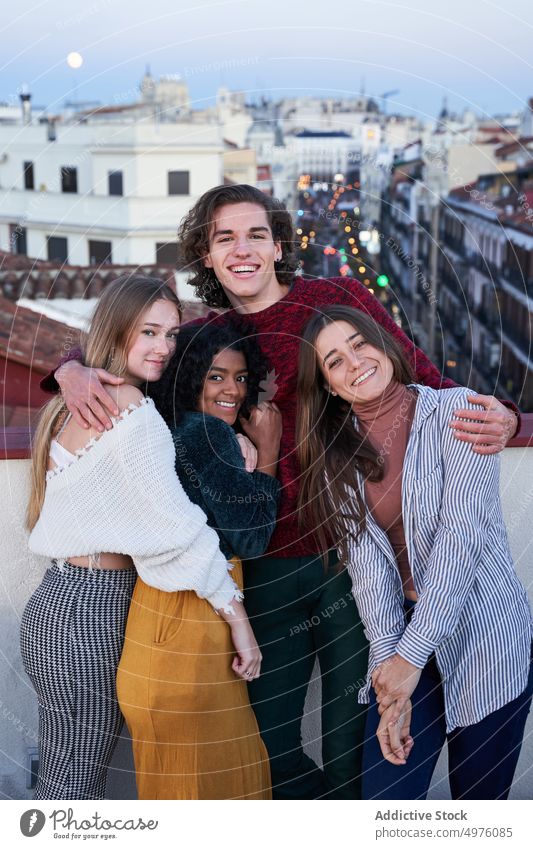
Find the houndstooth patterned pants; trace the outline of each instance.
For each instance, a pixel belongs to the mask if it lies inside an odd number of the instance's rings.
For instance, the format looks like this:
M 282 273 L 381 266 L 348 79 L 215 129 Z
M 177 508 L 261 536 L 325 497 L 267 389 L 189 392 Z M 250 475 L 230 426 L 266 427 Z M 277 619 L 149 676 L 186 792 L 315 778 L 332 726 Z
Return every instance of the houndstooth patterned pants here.
M 24 666 L 38 695 L 39 719 L 39 773 L 34 799 L 82 800 L 104 798 L 108 765 L 115 747 L 123 722 L 116 698 L 115 679 L 122 648 L 127 615 L 136 576 L 136 569 L 112 570 L 77 567 L 65 561 L 53 561 L 40 586 L 29 600 L 21 619 L 21 650 Z

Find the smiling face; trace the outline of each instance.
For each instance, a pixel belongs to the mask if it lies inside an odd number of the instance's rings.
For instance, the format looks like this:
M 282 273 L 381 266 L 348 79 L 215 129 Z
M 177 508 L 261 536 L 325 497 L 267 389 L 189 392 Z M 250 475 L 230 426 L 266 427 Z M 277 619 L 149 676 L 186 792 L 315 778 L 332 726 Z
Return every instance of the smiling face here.
M 244 202 L 223 205 L 216 211 L 209 235 L 209 252 L 204 259 L 205 266 L 212 269 L 233 306 L 246 312 L 255 312 L 266 308 L 280 299 L 286 291 L 277 280 L 274 263 L 283 257 L 280 242 L 274 242 L 266 212 L 260 205 Z
M 176 337 L 179 330 L 179 314 L 176 306 L 170 301 L 163 298 L 154 302 L 140 317 L 131 335 L 131 343 L 128 351 L 126 380 L 136 386 L 159 380 L 175 350 L 176 344 Z
M 229 349 L 224 349 L 216 354 L 212 362 L 204 383 L 203 389 L 198 402 L 198 411 L 218 418 L 230 425 L 235 424 L 240 409 L 246 398 L 248 389 L 248 370 L 245 356 L 242 352 Z
M 357 328 L 345 321 L 335 321 L 328 325 L 318 334 L 315 345 L 318 363 L 326 383 L 330 390 L 352 405 L 364 404 L 381 396 L 393 377 L 393 364 L 385 352 L 367 342 Z

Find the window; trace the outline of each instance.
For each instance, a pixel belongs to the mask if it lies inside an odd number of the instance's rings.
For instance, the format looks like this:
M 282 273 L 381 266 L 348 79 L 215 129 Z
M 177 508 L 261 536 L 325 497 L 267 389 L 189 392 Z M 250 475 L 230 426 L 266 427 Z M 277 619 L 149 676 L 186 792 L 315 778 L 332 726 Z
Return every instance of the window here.
M 107 241 L 89 240 L 88 244 L 89 256 L 89 264 L 93 265 L 112 264 L 112 243 Z
M 109 171 L 108 174 L 108 192 L 110 196 L 123 196 L 123 171 Z
M 25 227 L 23 227 L 19 224 L 10 224 L 10 238 L 11 252 L 20 255 L 27 255 L 27 232 Z
M 34 173 L 33 162 L 29 161 L 25 161 L 23 164 L 24 186 L 25 190 L 34 190 Z
M 189 171 L 168 171 L 168 195 L 189 195 Z
M 77 193 L 78 190 L 77 185 L 77 169 L 72 167 L 61 167 L 61 189 L 63 193 Z
M 177 263 L 178 253 L 177 242 L 171 242 L 169 243 L 156 243 L 156 264 L 167 264 L 175 267 Z
M 67 238 L 63 237 L 55 237 L 49 236 L 47 240 L 48 261 L 66 263 L 68 260 L 68 255 Z

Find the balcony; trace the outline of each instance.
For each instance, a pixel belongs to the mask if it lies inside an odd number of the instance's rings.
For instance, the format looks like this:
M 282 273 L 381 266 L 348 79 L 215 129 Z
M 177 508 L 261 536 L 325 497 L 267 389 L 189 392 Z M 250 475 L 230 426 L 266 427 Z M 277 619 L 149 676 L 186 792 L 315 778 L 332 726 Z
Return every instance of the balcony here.
M 533 297 L 533 278 L 528 278 L 521 270 L 514 267 L 505 266 L 500 272 L 502 279 L 510 284 L 522 293 L 526 293 L 529 297 Z
M 35 747 L 37 739 L 37 703 L 32 689 L 22 669 L 18 644 L 18 633 L 21 614 L 27 600 L 41 580 L 45 561 L 28 553 L 23 522 L 29 471 L 27 429 L 21 428 L 1 431 L 0 486 L 6 495 L 0 521 L 0 535 L 4 542 L 1 558 L 3 595 L 2 599 L 0 640 L 2 647 L 2 686 L 1 704 L 4 720 L 0 727 L 0 749 L 2 756 L 0 771 L 0 791 L 5 799 L 30 799 L 32 791 L 25 788 L 25 767 L 28 747 Z M 533 568 L 530 555 L 531 523 L 530 489 L 533 478 L 533 415 L 523 417 L 521 433 L 502 454 L 501 489 L 505 517 L 512 550 L 520 578 L 529 591 L 533 604 Z M 111 765 L 107 798 L 135 799 L 135 787 L 129 738 L 124 733 Z M 316 669 L 306 702 L 303 739 L 306 751 L 320 762 L 320 686 Z M 533 773 L 530 768 L 533 758 L 533 712 L 529 719 L 511 798 L 528 799 L 533 798 Z M 430 799 L 449 799 L 444 756 L 440 761 L 434 776 Z
M 456 276 L 450 269 L 446 269 L 447 273 L 441 270 L 440 278 L 441 286 L 447 289 L 455 295 L 460 301 L 462 305 L 466 302 L 467 296 L 467 292 L 466 285 L 462 283 L 458 276 Z M 459 267 L 456 267 L 456 273 L 461 274 Z
M 481 303 L 480 305 L 473 305 L 472 310 L 473 314 L 485 328 L 489 329 L 495 333 L 499 334 L 500 330 L 500 314 L 496 306 L 492 309 L 491 309 Z
M 465 263 L 467 267 L 474 267 L 482 273 L 495 285 L 498 283 L 499 277 L 501 274 L 501 269 L 492 262 L 487 260 L 485 257 L 478 253 L 476 253 L 465 256 Z
M 489 357 L 485 357 L 478 351 L 476 355 L 476 368 L 486 381 L 489 388 L 490 386 L 490 394 L 494 394 L 498 395 L 498 388 L 499 382 L 502 378 L 502 371 L 500 363 L 496 365 L 492 366 Z M 505 394 L 505 398 L 507 398 L 507 394 Z
M 440 240 L 443 246 L 444 247 L 450 247 L 453 251 L 463 257 L 464 251 L 464 241 L 462 237 L 459 238 L 455 236 L 452 236 L 444 232 L 441 236 Z
M 507 338 L 521 350 L 525 357 L 530 358 L 533 346 L 533 340 L 531 330 L 529 335 L 521 330 L 516 323 L 504 316 L 502 316 L 502 328 Z
M 62 226 L 69 230 L 78 229 L 84 232 L 101 231 L 124 233 L 131 231 L 154 231 L 167 230 L 175 232 L 177 219 L 191 207 L 191 195 L 155 197 L 123 197 L 89 194 L 66 194 L 52 191 L 34 193 L 22 191 L 0 189 L 0 221 L 13 222 L 24 221 L 26 227 L 39 226 L 60 230 Z

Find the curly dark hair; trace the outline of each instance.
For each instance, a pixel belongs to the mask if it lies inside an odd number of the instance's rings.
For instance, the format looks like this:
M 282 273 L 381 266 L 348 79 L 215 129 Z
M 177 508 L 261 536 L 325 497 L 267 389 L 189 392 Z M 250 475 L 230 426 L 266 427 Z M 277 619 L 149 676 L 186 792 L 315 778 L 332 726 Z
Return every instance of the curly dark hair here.
M 207 305 L 213 307 L 231 307 L 231 304 L 213 270 L 205 267 L 203 260 L 209 251 L 209 228 L 216 212 L 220 207 L 227 204 L 252 203 L 261 206 L 266 212 L 274 241 L 281 243 L 282 258 L 275 263 L 276 277 L 282 285 L 291 285 L 297 262 L 294 255 L 294 228 L 290 214 L 282 202 L 265 194 L 255 187 L 244 184 L 227 186 L 223 185 L 215 187 L 202 195 L 181 222 L 178 232 L 178 237 L 181 267 L 191 272 L 193 277 L 187 282 L 194 287 L 197 296 Z
M 165 372 L 158 382 L 151 384 L 149 393 L 166 422 L 171 426 L 179 424 L 184 412 L 196 410 L 207 374 L 214 358 L 220 351 L 227 348 L 244 353 L 248 370 L 247 396 L 241 408 L 241 414 L 247 416 L 251 407 L 257 404 L 260 382 L 264 379 L 267 369 L 265 358 L 254 338 L 249 335 L 249 330 L 241 332 L 236 322 L 222 326 L 214 323 L 198 325 L 187 325 L 180 330 L 174 355 Z

